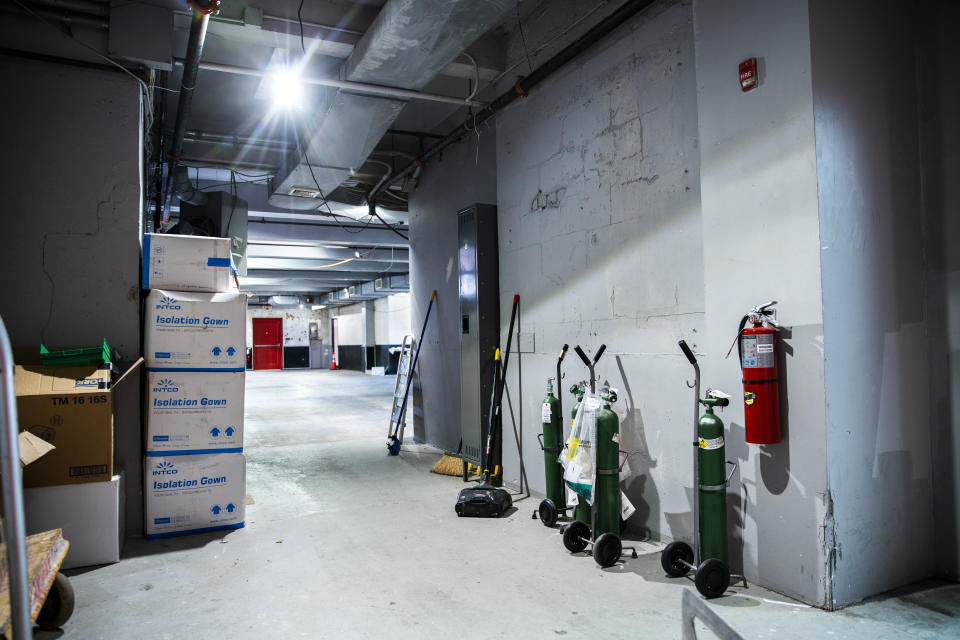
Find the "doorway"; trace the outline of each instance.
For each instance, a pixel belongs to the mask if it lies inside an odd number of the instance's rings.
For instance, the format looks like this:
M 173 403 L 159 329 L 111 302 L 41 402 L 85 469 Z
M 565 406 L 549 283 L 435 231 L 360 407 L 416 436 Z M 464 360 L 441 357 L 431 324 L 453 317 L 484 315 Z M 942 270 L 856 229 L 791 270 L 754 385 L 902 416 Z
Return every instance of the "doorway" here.
M 253 370 L 283 369 L 283 350 L 282 345 L 283 337 L 282 318 L 252 318 L 253 347 Z

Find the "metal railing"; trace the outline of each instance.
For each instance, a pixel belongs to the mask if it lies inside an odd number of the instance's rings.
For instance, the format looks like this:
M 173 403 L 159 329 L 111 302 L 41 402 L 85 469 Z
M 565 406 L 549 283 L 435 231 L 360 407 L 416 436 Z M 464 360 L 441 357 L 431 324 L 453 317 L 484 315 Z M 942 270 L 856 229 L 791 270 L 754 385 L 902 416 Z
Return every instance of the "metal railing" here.
M 0 480 L 2 484 L 3 512 L 3 532 L 6 545 L 11 611 L 12 639 L 17 640 L 27 640 L 32 638 L 32 626 L 30 614 L 30 598 L 28 586 L 28 569 L 25 536 L 25 525 L 21 470 L 18 442 L 18 427 L 14 381 L 14 361 L 8 334 L 0 317 L 0 377 L 2 384 L 0 391 L 0 417 L 2 421 L 0 437 Z
M 694 621 L 698 617 L 720 640 L 744 640 L 742 636 L 726 623 L 720 616 L 707 606 L 704 601 L 688 588 L 683 588 L 681 600 L 681 624 L 683 640 L 697 640 L 697 636 Z

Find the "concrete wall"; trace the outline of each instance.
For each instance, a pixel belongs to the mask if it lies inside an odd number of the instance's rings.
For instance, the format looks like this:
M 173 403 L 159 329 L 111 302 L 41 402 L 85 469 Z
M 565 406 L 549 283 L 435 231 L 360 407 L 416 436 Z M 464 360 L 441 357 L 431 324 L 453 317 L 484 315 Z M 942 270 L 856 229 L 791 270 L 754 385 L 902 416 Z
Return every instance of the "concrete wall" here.
M 925 281 L 925 318 L 928 342 L 931 432 L 936 573 L 953 580 L 960 580 L 960 408 L 960 253 L 955 249 L 960 243 L 960 184 L 955 178 L 960 174 L 960 123 L 955 116 L 960 110 L 960 87 L 957 83 L 955 71 L 960 63 L 960 44 L 954 31 L 960 22 L 960 3 L 941 0 L 921 26 L 918 89 L 921 106 L 921 153 L 923 157 L 924 255 L 927 271 Z
M 375 336 L 376 345 L 397 345 L 401 343 L 404 336 L 411 333 L 410 312 L 410 293 L 399 293 L 374 300 Z
M 939 247 L 942 224 L 931 236 L 922 218 L 940 213 L 924 210 L 922 171 L 928 168 L 921 148 L 917 68 L 918 21 L 914 9 L 894 3 L 848 2 L 841 6 L 822 0 L 812 0 L 810 13 L 820 202 L 826 366 L 828 475 L 834 507 L 836 548 L 832 605 L 843 606 L 879 592 L 929 576 L 941 560 L 935 557 L 934 498 L 941 488 L 934 484 L 931 463 L 931 406 L 943 434 L 950 421 L 937 397 L 930 397 L 930 348 L 943 355 L 947 344 L 928 342 L 930 316 L 926 254 L 938 256 L 932 267 L 938 271 L 945 267 Z M 949 558 L 955 571 L 957 537 L 954 530 Z M 942 303 L 934 318 L 942 323 Z
M 0 311 L 14 346 L 36 350 L 40 343 L 55 349 L 98 345 L 105 337 L 120 355 L 121 364 L 129 364 L 140 355 L 139 225 L 141 206 L 140 164 L 140 91 L 135 81 L 122 74 L 0 56 L 0 74 L 14 93 L 0 102 L 0 134 L 6 145 L 1 171 L 7 224 L 0 238 L 0 250 L 6 267 L 0 271 Z M 139 373 L 117 391 L 115 432 L 115 462 L 126 469 L 126 530 L 132 534 L 142 533 L 140 379 Z
M 730 520 L 735 541 L 730 545 L 733 564 L 742 553 L 742 567 L 748 578 L 809 603 L 824 603 L 825 551 L 821 533 L 827 510 L 825 455 L 823 352 L 818 203 L 807 2 L 750 0 L 732 4 L 698 0 L 694 3 L 698 92 L 707 331 L 702 343 L 704 384 L 730 392 L 736 400 L 722 416 L 728 426 L 726 457 L 740 463 L 727 497 L 733 502 Z M 764 446 L 745 444 L 741 375 L 736 358 L 724 359 L 742 316 L 755 305 L 778 299 L 778 318 L 783 327 L 780 359 L 784 434 L 780 444 Z M 760 86 L 745 94 L 738 84 L 738 63 L 754 55 L 760 58 Z
M 641 453 L 630 460 L 632 472 L 623 484 L 639 512 L 629 521 L 632 529 L 664 538 L 689 538 L 692 532 L 691 472 L 691 394 L 684 383 L 692 371 L 676 345 L 681 337 L 697 346 L 703 333 L 703 273 L 699 202 L 699 168 L 692 14 L 689 2 L 663 3 L 631 21 L 536 88 L 497 117 L 497 157 L 502 331 L 507 331 L 512 294 L 520 294 L 522 333 L 534 335 L 534 350 L 511 360 L 508 381 L 516 412 L 524 412 L 523 447 L 527 478 L 535 491 L 544 491 L 543 458 L 536 439 L 546 379 L 555 375 L 556 357 L 563 344 L 580 345 L 591 355 L 604 342 L 608 349 L 598 365 L 598 383 L 619 388 L 621 401 L 613 407 L 620 417 L 623 449 Z M 547 5 L 524 25 L 527 42 L 539 42 L 568 20 L 575 1 Z M 519 462 L 508 413 L 503 458 L 507 484 L 520 484 Z M 565 361 L 564 404 L 568 412 L 573 402 L 566 389 L 589 374 L 573 352 Z M 523 398 L 519 403 L 521 365 Z
M 253 345 L 252 328 L 252 318 L 281 318 L 283 322 L 283 346 L 309 346 L 309 323 L 314 322 L 318 323 L 318 328 L 324 318 L 321 314 L 321 310 L 313 311 L 306 305 L 304 309 L 294 308 L 274 308 L 268 309 L 252 307 L 247 309 L 246 339 L 248 348 Z
M 418 338 L 433 289 L 438 292 L 423 341 L 412 389 L 414 437 L 445 449 L 456 450 L 460 439 L 459 386 L 460 370 L 458 273 L 457 258 L 458 232 L 457 211 L 474 203 L 495 203 L 497 193 L 495 164 L 496 141 L 492 128 L 482 128 L 479 141 L 473 137 L 444 151 L 442 158 L 433 161 L 423 170 L 419 187 L 410 197 L 410 226 L 411 328 Z
M 350 305 L 350 306 L 340 308 L 335 315 L 338 333 L 337 337 L 338 345 L 349 345 L 356 346 L 362 344 L 362 309 L 360 305 Z

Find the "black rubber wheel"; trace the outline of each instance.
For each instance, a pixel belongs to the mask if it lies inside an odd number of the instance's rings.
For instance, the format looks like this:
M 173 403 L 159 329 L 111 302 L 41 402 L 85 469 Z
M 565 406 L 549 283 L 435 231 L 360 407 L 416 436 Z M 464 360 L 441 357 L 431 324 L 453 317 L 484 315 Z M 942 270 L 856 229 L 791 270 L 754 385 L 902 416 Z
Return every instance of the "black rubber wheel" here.
M 558 509 L 550 498 L 544 500 L 539 504 L 538 513 L 539 518 L 545 526 L 552 527 L 558 522 Z
M 588 544 L 590 537 L 590 528 L 587 524 L 580 521 L 574 521 L 564 530 L 563 537 L 563 543 L 566 549 L 572 553 L 578 553 L 584 551 Z
M 729 585 L 730 575 L 729 569 L 725 563 L 718 559 L 714 558 L 710 558 L 700 564 L 695 575 L 695 582 L 697 589 L 704 597 L 709 599 L 718 597 L 723 595 Z
M 622 550 L 622 543 L 620 539 L 616 534 L 607 532 L 598 537 L 593 546 L 593 557 L 599 566 L 606 568 L 614 566 L 620 558 Z
M 73 588 L 67 576 L 61 573 L 57 573 L 46 598 L 36 619 L 37 626 L 44 630 L 54 630 L 60 628 L 72 615 L 75 604 L 75 596 Z
M 687 574 L 689 570 L 688 566 L 681 563 L 680 560 L 683 560 L 690 564 L 694 563 L 694 554 L 692 549 L 687 543 L 680 541 L 676 541 L 667 545 L 661 555 L 661 565 L 667 575 L 674 578 L 681 577 Z

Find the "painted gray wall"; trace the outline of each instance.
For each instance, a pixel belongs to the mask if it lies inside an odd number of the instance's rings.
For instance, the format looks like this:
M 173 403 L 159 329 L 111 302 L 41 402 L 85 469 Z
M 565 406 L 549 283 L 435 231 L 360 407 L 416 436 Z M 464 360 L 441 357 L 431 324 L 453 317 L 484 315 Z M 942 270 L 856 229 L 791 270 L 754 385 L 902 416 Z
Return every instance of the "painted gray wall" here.
M 918 87 L 921 105 L 921 134 L 923 161 L 923 198 L 925 210 L 926 310 L 928 344 L 932 459 L 933 471 L 934 533 L 937 573 L 953 580 L 960 580 L 960 409 L 960 253 L 956 250 L 960 243 L 960 184 L 956 178 L 960 173 L 960 121 L 955 117 L 960 111 L 960 86 L 956 81 L 956 70 L 960 64 L 960 42 L 956 37 L 956 25 L 960 23 L 960 3 L 941 0 L 922 25 Z
M 500 227 L 502 331 L 508 326 L 510 297 L 521 294 L 523 333 L 533 335 L 533 352 L 514 355 L 509 379 L 515 406 L 524 412 L 524 456 L 533 491 L 543 491 L 542 455 L 535 441 L 539 403 L 561 344 L 609 345 L 598 378 L 621 388 L 623 447 L 644 452 L 632 461 L 628 492 L 640 509 L 630 526 L 664 539 L 690 536 L 688 365 L 675 349 L 681 336 L 696 347 L 706 385 L 726 390 L 738 399 L 742 389 L 737 361 L 724 358 L 741 316 L 758 303 L 779 299 L 784 437 L 777 445 L 746 445 L 741 402 L 724 411 L 728 458 L 740 464 L 730 487 L 731 564 L 750 579 L 814 605 L 835 607 L 937 571 L 956 577 L 958 514 L 958 358 L 960 301 L 957 207 L 957 126 L 951 119 L 960 99 L 949 72 L 959 52 L 949 36 L 949 3 L 939 4 L 940 17 L 924 24 L 942 37 L 920 39 L 921 77 L 904 30 L 909 21 L 890 13 L 868 29 L 852 19 L 876 13 L 872 5 L 841 11 L 835 24 L 830 3 L 749 0 L 733 3 L 660 2 L 496 117 L 496 172 Z M 472 172 L 472 156 L 463 142 L 442 166 L 429 167 L 414 201 L 421 205 L 445 198 Z M 547 41 L 584 13 L 581 3 L 558 1 L 523 8 L 527 43 Z M 411 263 L 414 285 L 454 278 L 455 225 L 449 219 L 433 250 Z M 435 390 L 418 427 L 431 443 L 446 428 L 433 420 L 455 418 L 457 392 L 450 377 Z M 748 94 L 739 91 L 737 64 L 758 55 L 762 85 Z M 508 430 L 504 454 L 507 483 L 519 484 L 518 455 Z M 430 216 L 414 213 L 412 233 L 424 251 Z M 456 310 L 437 329 L 450 334 L 434 343 L 456 346 Z M 507 39 L 508 64 L 525 56 L 516 31 Z M 563 387 L 586 373 L 571 354 Z M 552 44 L 540 55 L 532 43 L 534 67 L 562 45 Z M 916 95 L 892 82 L 906 78 Z M 945 567 L 931 567 L 934 550 Z M 518 402 L 520 364 L 524 399 Z M 584 25 L 602 18 L 600 9 Z
M 821 534 L 826 512 L 826 489 L 822 319 L 817 184 L 807 2 L 758 0 L 724 3 L 696 0 L 694 4 L 698 90 L 707 334 L 702 344 L 704 384 L 728 391 L 738 400 L 743 389 L 737 359 L 724 357 L 735 336 L 740 318 L 755 305 L 778 299 L 778 318 L 785 327 L 781 350 L 781 385 L 786 391 L 783 415 L 788 418 L 781 444 L 763 446 L 746 444 L 742 402 L 737 401 L 721 415 L 727 424 L 727 458 L 740 462 L 729 491 L 734 496 L 732 531 L 742 539 L 742 566 L 748 578 L 809 603 L 824 603 L 825 552 Z M 744 94 L 737 81 L 738 63 L 752 56 L 760 57 L 760 87 Z
M 933 536 L 926 333 L 924 310 L 921 205 L 916 93 L 895 88 L 915 74 L 910 9 L 866 2 L 833 3 L 811 0 L 810 9 L 818 170 L 820 174 L 820 205 L 827 419 L 827 474 L 834 507 L 836 545 L 832 605 L 841 606 L 930 574 Z M 861 17 L 869 10 L 873 20 L 865 26 Z M 894 513 L 897 526 L 889 526 Z
M 414 436 L 418 440 L 428 442 L 446 450 L 456 450 L 460 440 L 459 385 L 460 370 L 458 272 L 457 257 L 458 235 L 457 211 L 474 203 L 496 203 L 497 191 L 495 166 L 496 142 L 492 131 L 482 131 L 479 143 L 473 137 L 444 151 L 441 159 L 433 161 L 424 171 L 418 189 L 409 197 L 410 225 L 411 329 L 418 340 L 432 290 L 438 292 L 425 334 L 412 387 Z
M 620 417 L 623 449 L 642 452 L 630 460 L 631 473 L 623 484 L 639 511 L 629 522 L 634 530 L 665 538 L 689 538 L 692 531 L 691 393 L 684 384 L 692 371 L 676 345 L 681 337 L 696 345 L 703 334 L 703 273 L 699 202 L 699 168 L 692 14 L 689 2 L 663 3 L 630 21 L 497 117 L 497 157 L 502 331 L 507 332 L 512 294 L 521 295 L 522 333 L 534 335 L 534 350 L 511 361 L 508 378 L 515 410 L 519 410 L 518 364 L 522 364 L 523 450 L 528 480 L 535 491 L 544 491 L 544 457 L 535 438 L 540 431 L 539 410 L 547 378 L 555 375 L 556 358 L 564 342 L 572 346 L 564 365 L 564 402 L 567 413 L 574 402 L 565 389 L 589 374 L 572 350 L 579 343 L 590 355 L 604 342 L 608 347 L 598 366 L 598 381 L 619 388 L 621 401 L 613 406 Z M 528 43 L 541 41 L 570 19 L 575 2 L 552 3 L 524 25 Z M 504 437 L 505 482 L 519 485 L 519 456 L 510 431 Z
M 139 286 L 139 224 L 141 205 L 140 165 L 140 91 L 134 80 L 122 74 L 0 56 L 0 73 L 8 87 L 16 87 L 16 99 L 0 100 L 0 136 L 8 146 L 2 161 L 6 214 L 11 222 L 0 236 L 0 250 L 8 267 L 0 271 L 0 311 L 15 347 L 36 349 L 41 342 L 54 349 L 96 345 L 105 337 L 127 365 L 140 355 Z M 142 533 L 140 379 L 137 374 L 116 392 L 115 461 L 126 468 L 126 529 L 129 534 Z

